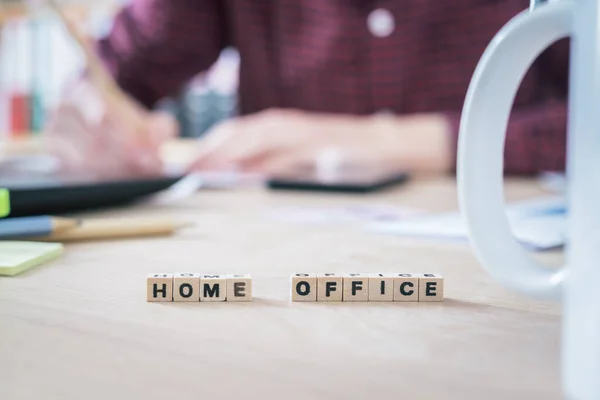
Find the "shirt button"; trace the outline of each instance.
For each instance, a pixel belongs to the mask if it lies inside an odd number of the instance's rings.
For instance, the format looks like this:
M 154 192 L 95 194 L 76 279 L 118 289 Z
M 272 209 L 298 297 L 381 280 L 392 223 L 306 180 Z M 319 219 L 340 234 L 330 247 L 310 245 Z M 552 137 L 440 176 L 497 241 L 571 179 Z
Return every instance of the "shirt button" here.
M 374 36 L 379 37 L 387 37 L 394 31 L 395 27 L 395 23 L 394 18 L 392 14 L 389 10 L 383 9 L 376 9 L 370 13 L 367 19 L 367 23 L 369 30 Z

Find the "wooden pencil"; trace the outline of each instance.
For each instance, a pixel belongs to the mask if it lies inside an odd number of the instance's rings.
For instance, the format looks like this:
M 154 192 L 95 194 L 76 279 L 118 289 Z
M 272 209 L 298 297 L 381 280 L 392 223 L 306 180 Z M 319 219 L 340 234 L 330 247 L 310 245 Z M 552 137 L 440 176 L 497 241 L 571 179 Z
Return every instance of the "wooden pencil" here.
M 125 218 L 117 219 L 80 220 L 76 227 L 55 232 L 50 235 L 31 239 L 35 241 L 56 242 L 67 242 L 101 240 L 109 240 L 131 238 L 137 238 L 153 236 L 166 236 L 174 234 L 177 230 L 192 225 L 188 223 L 179 222 L 168 219 L 160 218 Z
M 76 228 L 79 224 L 78 219 L 61 218 L 46 216 L 29 216 L 31 217 L 8 218 L 0 220 L 0 239 L 18 239 L 57 234 Z

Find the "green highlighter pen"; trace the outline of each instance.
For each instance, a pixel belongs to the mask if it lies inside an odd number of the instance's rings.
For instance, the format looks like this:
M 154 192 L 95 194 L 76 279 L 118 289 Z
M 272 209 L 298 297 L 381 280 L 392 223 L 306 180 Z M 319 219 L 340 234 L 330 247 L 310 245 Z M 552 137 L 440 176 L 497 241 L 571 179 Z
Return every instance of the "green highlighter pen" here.
M 0 189 L 0 218 L 7 216 L 10 212 L 10 199 L 8 190 L 4 189 Z

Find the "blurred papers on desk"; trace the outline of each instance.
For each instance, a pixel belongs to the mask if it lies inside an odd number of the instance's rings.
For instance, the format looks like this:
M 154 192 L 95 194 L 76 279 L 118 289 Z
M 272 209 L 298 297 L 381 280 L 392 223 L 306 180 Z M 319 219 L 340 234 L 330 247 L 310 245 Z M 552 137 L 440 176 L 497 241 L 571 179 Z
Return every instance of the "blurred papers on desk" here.
M 380 221 L 402 221 L 419 215 L 423 215 L 423 211 L 416 209 L 383 203 L 363 203 L 365 204 L 343 205 L 320 205 L 315 206 L 303 205 L 292 205 L 280 207 L 268 212 L 268 217 L 275 220 L 288 223 L 309 225 L 314 224 L 367 223 L 374 223 Z
M 563 194 L 566 192 L 567 182 L 566 175 L 563 173 L 551 172 L 547 172 L 541 174 L 539 178 L 540 182 L 545 189 L 557 194 Z
M 529 249 L 535 251 L 547 250 L 562 247 L 566 240 L 566 220 L 567 214 L 565 198 L 557 196 L 555 197 L 547 197 L 521 202 L 509 204 L 506 211 L 514 234 L 521 243 Z M 468 237 L 466 225 L 460 213 L 446 213 L 400 221 L 383 222 L 370 225 L 368 229 L 375 232 L 386 234 L 445 240 L 466 241 Z

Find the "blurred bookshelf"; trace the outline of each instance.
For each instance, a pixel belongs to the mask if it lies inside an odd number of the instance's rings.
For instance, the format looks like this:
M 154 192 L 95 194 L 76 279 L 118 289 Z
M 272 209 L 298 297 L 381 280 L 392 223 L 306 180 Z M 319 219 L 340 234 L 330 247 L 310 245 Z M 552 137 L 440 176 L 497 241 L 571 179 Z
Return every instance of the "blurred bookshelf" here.
M 15 19 L 24 18 L 29 18 L 34 15 L 48 12 L 43 0 L 0 0 L 0 23 L 4 23 Z M 103 9 L 114 11 L 126 1 L 112 0 L 55 0 L 55 2 L 66 10 L 71 15 L 83 17 L 87 15 L 93 10 Z
M 20 140 L 37 134 L 42 131 L 49 113 L 56 106 L 65 83 L 83 67 L 83 58 L 78 48 L 72 41 L 59 18 L 43 0 L 16 1 L 12 0 L 0 0 L 0 139 Z M 124 2 L 120 0 L 58 0 L 57 2 L 71 18 L 75 19 L 85 29 L 87 34 L 93 37 L 99 37 L 109 29 L 112 16 Z
M 21 142 L 42 133 L 48 116 L 58 104 L 65 84 L 83 68 L 83 58 L 78 47 L 73 43 L 57 15 L 41 0 L 16 1 L 12 0 L 0 0 L 0 141 Z M 158 108 L 172 113 L 180 121 L 182 137 L 199 137 L 217 123 L 236 114 L 237 110 L 237 86 L 239 58 L 235 49 L 225 49 L 217 62 L 210 70 L 193 78 L 176 93 L 159 104 Z M 131 0 L 55 0 L 71 18 L 76 19 L 90 37 L 99 38 L 110 32 L 113 17 L 120 8 Z

